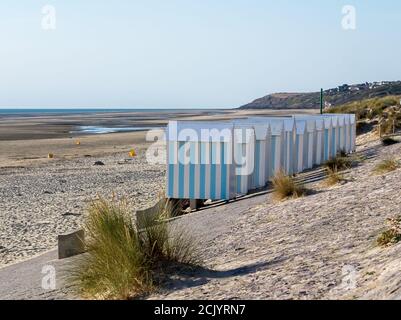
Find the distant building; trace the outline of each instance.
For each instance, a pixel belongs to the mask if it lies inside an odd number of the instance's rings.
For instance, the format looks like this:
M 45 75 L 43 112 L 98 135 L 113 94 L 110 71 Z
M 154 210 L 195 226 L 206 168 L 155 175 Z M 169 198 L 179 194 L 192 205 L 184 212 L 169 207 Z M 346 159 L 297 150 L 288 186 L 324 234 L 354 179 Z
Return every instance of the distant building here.
M 344 84 L 344 85 L 338 87 L 339 92 L 348 92 L 349 90 L 349 86 L 348 84 Z

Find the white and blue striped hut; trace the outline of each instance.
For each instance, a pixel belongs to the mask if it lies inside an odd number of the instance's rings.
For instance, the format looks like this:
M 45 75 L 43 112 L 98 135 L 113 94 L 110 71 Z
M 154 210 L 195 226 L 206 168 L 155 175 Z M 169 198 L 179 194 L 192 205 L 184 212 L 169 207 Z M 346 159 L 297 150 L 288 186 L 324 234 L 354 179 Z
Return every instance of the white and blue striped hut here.
M 258 188 L 264 187 L 270 179 L 272 175 L 271 146 L 271 125 L 269 119 L 271 118 L 263 117 L 252 117 L 248 118 L 253 124 L 255 131 L 256 144 L 255 145 L 255 167 L 254 178 L 256 181 L 255 185 Z
M 306 121 L 307 127 L 307 155 L 305 159 L 305 167 L 306 169 L 310 169 L 314 167 L 314 163 L 316 148 L 315 142 L 316 140 L 316 119 L 310 118 L 309 117 Z
M 307 128 L 306 121 L 304 120 L 297 120 L 295 121 L 296 125 L 296 136 L 295 143 L 294 166 L 294 172 L 297 173 L 301 172 L 305 169 L 306 165 L 305 165 L 307 157 L 308 149 L 307 132 Z
M 321 150 L 322 143 L 319 143 L 319 150 L 318 147 L 318 139 L 321 140 L 322 138 L 322 123 L 321 121 L 318 116 L 308 115 L 297 115 L 293 116 L 296 120 L 302 120 L 306 121 L 306 138 L 305 138 L 307 146 L 306 147 L 307 151 L 304 158 L 304 169 L 308 169 L 312 168 L 316 164 L 320 164 L 322 159 L 321 154 L 317 154 L 322 151 Z M 320 121 L 319 130 L 317 128 L 317 121 Z M 317 132 L 320 131 L 319 138 Z
M 167 197 L 175 199 L 212 199 L 214 200 L 223 199 L 227 200 L 235 197 L 235 169 L 232 163 L 232 147 L 233 125 L 228 122 L 224 123 L 220 122 L 211 123 L 190 121 L 173 121 L 168 123 L 167 132 L 167 157 L 168 161 L 167 168 Z
M 236 181 L 236 195 L 239 196 L 247 194 L 250 190 L 255 189 L 255 184 L 252 178 L 255 166 L 255 134 L 254 129 L 251 123 L 245 119 L 243 120 L 237 120 L 233 122 L 234 128 L 234 157 Z
M 293 174 L 294 172 L 294 161 L 295 143 L 296 129 L 295 120 L 292 118 L 287 118 L 284 122 L 284 159 L 283 168 L 285 173 L 289 175 Z
M 356 150 L 356 143 L 355 145 L 356 139 L 356 119 L 355 114 L 350 114 L 350 145 L 351 149 L 350 152 L 355 152 Z
M 167 197 L 172 199 L 227 200 L 240 196 L 248 194 L 251 190 L 263 187 L 278 171 L 282 170 L 287 174 L 297 173 L 335 157 L 338 151 L 344 150 L 348 153 L 355 151 L 356 127 L 355 115 L 299 115 L 290 117 L 257 117 L 232 121 L 169 121 L 166 134 L 167 158 L 167 182 L 166 191 Z
M 270 141 L 270 153 L 268 161 L 270 162 L 269 167 L 269 179 L 273 178 L 279 171 L 283 169 L 284 161 L 284 120 L 268 118 L 268 122 L 269 120 L 271 138 Z
M 324 159 L 324 134 L 325 130 L 324 125 L 324 120 L 321 118 L 317 118 L 315 121 L 316 130 L 314 144 L 315 145 L 314 150 L 315 150 L 314 155 L 314 165 L 320 165 L 323 163 Z
M 255 188 L 260 188 L 264 187 L 269 179 L 270 165 L 270 161 L 269 161 L 271 137 L 270 126 L 268 122 L 264 121 L 264 122 L 259 121 L 254 125 L 255 135 L 255 165 L 253 177 L 253 184 Z
M 346 116 L 342 114 L 340 115 L 338 115 L 338 119 L 339 129 L 337 145 L 337 150 L 342 152 L 346 152 L 345 140 L 346 134 L 346 127 L 345 122 Z
M 332 158 L 336 157 L 337 154 L 339 150 L 338 151 L 339 141 L 340 131 L 339 120 L 339 116 L 335 115 L 331 115 L 332 121 L 332 126 L 333 126 L 332 130 L 331 141 L 331 156 Z
M 332 141 L 333 130 L 332 121 L 332 117 L 323 117 L 324 128 L 323 135 L 323 162 L 328 161 L 329 159 L 333 157 L 331 145 L 333 140 Z
M 350 153 L 352 152 L 351 147 L 351 114 L 342 114 L 341 116 L 343 117 L 343 121 L 344 127 L 343 125 L 342 134 L 343 136 L 341 140 L 342 151 L 343 149 L 346 153 Z

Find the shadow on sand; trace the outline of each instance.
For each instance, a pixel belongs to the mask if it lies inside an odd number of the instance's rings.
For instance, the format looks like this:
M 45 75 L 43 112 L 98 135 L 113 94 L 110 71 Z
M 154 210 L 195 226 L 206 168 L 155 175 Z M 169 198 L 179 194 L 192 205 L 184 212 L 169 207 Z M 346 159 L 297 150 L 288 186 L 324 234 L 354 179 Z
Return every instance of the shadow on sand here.
M 244 276 L 266 269 L 275 264 L 280 263 L 286 260 L 286 258 L 277 258 L 271 261 L 260 262 L 224 271 L 219 271 L 200 266 L 179 265 L 170 266 L 164 270 L 163 275 L 158 279 L 162 290 L 178 290 L 186 288 L 192 288 L 206 284 L 213 279 L 219 279 Z

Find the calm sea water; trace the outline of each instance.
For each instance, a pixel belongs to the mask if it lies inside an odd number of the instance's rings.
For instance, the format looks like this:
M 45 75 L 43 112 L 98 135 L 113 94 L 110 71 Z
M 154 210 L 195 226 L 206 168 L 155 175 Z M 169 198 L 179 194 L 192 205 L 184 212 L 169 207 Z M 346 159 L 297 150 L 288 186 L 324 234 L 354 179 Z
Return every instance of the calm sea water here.
M 0 118 L 11 117 L 28 117 L 44 115 L 53 115 L 55 116 L 62 115 L 108 113 L 117 113 L 121 112 L 128 113 L 154 113 L 159 115 L 177 113 L 193 113 L 198 111 L 200 112 L 217 113 L 222 112 L 222 110 L 212 109 L 139 109 L 118 109 L 92 108 L 84 109 L 86 108 L 72 109 L 74 108 L 56 109 L 41 108 L 35 109 L 10 109 L 0 108 Z M 160 126 L 146 127 L 142 127 L 122 126 L 117 124 L 113 126 L 78 126 L 69 133 L 76 134 L 80 133 L 93 134 L 99 134 L 121 132 L 143 131 L 160 128 Z
M 71 108 L 59 109 L 42 108 L 34 109 L 22 109 L 0 108 L 0 115 L 29 115 L 52 114 L 66 114 L 99 113 L 133 112 L 142 113 L 144 112 L 155 113 L 194 112 L 199 111 L 217 111 L 219 110 L 191 109 L 118 109 L 114 108 L 112 109 L 98 108 L 100 109 L 92 108 L 87 109 L 83 108 L 75 109 Z
M 125 132 L 146 131 L 154 129 L 158 129 L 163 128 L 159 126 L 147 127 L 121 127 L 99 126 L 81 126 L 76 130 L 70 131 L 70 133 L 75 134 L 99 134 L 112 133 Z

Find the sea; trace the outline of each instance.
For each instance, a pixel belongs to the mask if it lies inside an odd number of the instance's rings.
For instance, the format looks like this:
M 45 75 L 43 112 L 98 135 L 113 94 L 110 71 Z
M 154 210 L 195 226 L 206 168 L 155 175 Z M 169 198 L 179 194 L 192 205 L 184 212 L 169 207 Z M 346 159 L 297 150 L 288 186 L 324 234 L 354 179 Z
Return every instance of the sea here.
M 65 115 L 85 114 L 110 113 L 154 113 L 160 115 L 166 114 L 166 116 L 176 113 L 206 113 L 216 113 L 223 112 L 223 110 L 215 109 L 143 109 L 113 108 L 0 108 L 0 118 L 15 117 L 24 117 L 47 116 L 52 115 L 56 116 Z M 117 124 L 113 126 L 79 126 L 69 133 L 99 134 L 121 132 L 144 131 L 152 129 L 160 128 L 160 126 L 150 127 L 138 127 L 121 126 Z
M 193 113 L 198 111 L 217 112 L 222 110 L 214 109 L 132 109 L 120 108 L 122 109 L 114 108 L 0 108 L 0 116 L 17 115 L 29 115 L 27 116 L 46 114 L 55 114 L 59 115 L 62 114 L 103 113 L 111 113 L 130 112 L 145 113 L 143 112 L 152 113 L 170 113 L 189 112 Z

